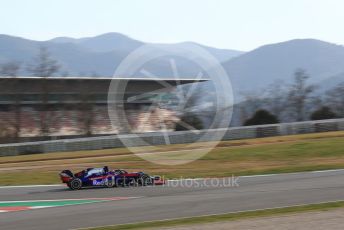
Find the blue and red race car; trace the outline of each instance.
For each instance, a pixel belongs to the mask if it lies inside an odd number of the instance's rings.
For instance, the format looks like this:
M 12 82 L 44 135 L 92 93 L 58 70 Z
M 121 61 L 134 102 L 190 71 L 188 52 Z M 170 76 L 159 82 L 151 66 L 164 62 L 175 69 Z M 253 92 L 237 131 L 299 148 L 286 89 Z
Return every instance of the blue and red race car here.
M 121 169 L 111 170 L 106 166 L 105 166 L 101 168 L 89 168 L 74 174 L 69 170 L 64 170 L 60 173 L 60 177 L 63 183 L 66 183 L 69 188 L 73 190 L 77 190 L 83 187 L 107 187 L 126 186 L 139 185 L 137 186 L 156 185 L 161 185 L 166 182 L 159 176 L 150 176 L 143 172 L 135 172 L 129 173 L 126 171 Z

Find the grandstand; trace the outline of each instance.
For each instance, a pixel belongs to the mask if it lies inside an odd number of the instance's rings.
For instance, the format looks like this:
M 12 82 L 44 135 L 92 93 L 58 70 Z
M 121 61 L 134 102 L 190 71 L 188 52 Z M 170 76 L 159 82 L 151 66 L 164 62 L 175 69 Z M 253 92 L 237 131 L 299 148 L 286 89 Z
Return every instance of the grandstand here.
M 174 112 L 168 109 L 156 107 L 152 110 L 147 110 L 152 104 L 158 95 L 171 93 L 171 89 L 166 90 L 164 86 L 166 83 L 174 87 L 179 84 L 185 84 L 197 82 L 199 80 L 187 79 L 183 80 L 167 79 L 146 79 L 142 78 L 128 79 L 124 78 L 82 77 L 52 77 L 48 78 L 32 77 L 0 77 L 0 137 L 8 137 L 15 136 L 23 137 L 46 136 L 85 135 L 115 134 L 121 132 L 121 121 L 115 128 L 111 123 L 108 114 L 107 106 L 108 92 L 111 81 L 119 81 L 126 82 L 126 87 L 124 94 L 123 101 L 117 103 L 123 103 L 126 116 L 131 128 L 130 132 L 144 132 L 161 130 L 161 117 L 163 117 L 164 126 L 172 130 L 178 118 Z M 146 97 L 139 100 L 129 101 L 128 99 L 145 93 Z M 172 100 L 167 95 L 168 101 Z M 159 114 L 160 120 L 156 119 Z

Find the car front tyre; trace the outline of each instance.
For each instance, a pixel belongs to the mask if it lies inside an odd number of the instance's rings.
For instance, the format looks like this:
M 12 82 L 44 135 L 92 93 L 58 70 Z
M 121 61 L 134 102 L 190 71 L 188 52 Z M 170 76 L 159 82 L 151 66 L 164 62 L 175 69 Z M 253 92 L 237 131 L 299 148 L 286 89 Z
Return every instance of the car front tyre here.
M 138 183 L 140 186 L 145 186 L 150 185 L 152 184 L 152 180 L 149 175 L 144 174 L 139 178 Z

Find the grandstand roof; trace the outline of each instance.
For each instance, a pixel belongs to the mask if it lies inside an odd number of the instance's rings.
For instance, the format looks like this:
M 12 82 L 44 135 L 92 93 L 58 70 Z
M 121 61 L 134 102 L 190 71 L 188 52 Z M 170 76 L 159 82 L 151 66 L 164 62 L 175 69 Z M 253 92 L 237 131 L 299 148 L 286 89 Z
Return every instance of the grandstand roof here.
M 48 93 L 52 95 L 66 95 L 58 98 L 68 98 L 68 95 L 85 94 L 85 93 L 99 95 L 104 95 L 108 92 L 111 81 L 122 81 L 127 82 L 125 89 L 125 96 L 131 96 L 137 94 L 143 94 L 162 90 L 163 91 L 168 91 L 172 88 L 178 85 L 207 81 L 207 79 L 187 78 L 180 79 L 170 78 L 129 78 L 125 77 L 121 78 L 117 77 L 51 77 L 46 78 L 36 77 L 0 77 L 0 94 L 2 98 L 0 101 L 8 102 L 12 98 L 13 100 L 13 95 L 29 95 L 28 99 L 35 101 L 39 101 L 39 94 L 44 94 Z M 44 83 L 43 79 L 50 82 L 48 84 Z
M 47 78 L 32 76 L 22 76 L 12 77 L 4 76 L 0 76 L 0 79 L 21 79 L 26 80 L 30 79 L 35 80 L 45 79 L 52 80 L 107 80 L 109 81 L 114 80 L 118 80 L 139 81 L 167 81 L 184 83 L 185 84 L 194 82 L 198 82 L 209 81 L 209 79 L 201 78 L 202 79 L 196 78 L 185 78 L 165 77 L 160 77 L 162 78 L 154 77 L 155 78 L 149 77 L 60 77 L 62 76 L 56 77 L 45 77 Z

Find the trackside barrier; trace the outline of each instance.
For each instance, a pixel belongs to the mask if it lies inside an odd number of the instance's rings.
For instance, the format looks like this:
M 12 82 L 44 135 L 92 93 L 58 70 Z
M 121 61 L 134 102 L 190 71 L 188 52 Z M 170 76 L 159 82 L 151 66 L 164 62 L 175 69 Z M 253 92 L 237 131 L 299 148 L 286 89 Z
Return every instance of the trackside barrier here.
M 215 141 L 220 139 L 225 140 L 234 140 L 278 136 L 335 131 L 344 130 L 344 119 L 330 119 L 332 120 L 313 121 L 277 124 L 271 125 L 250 126 L 244 127 L 236 127 L 225 129 L 201 130 L 200 132 L 196 133 L 192 131 L 170 132 L 168 134 L 170 143 L 175 144 L 192 143 L 196 141 Z M 125 147 L 121 140 L 129 140 L 131 147 L 143 145 L 162 145 L 166 144 L 163 133 L 156 132 L 156 133 L 131 134 L 93 137 L 88 138 L 66 139 L 57 140 L 6 144 L 0 144 L 0 156 L 9 156 L 42 153 L 87 150 L 96 150 L 101 149 Z M 224 134 L 222 138 L 220 138 L 220 134 Z M 143 139 L 147 143 L 141 143 Z

